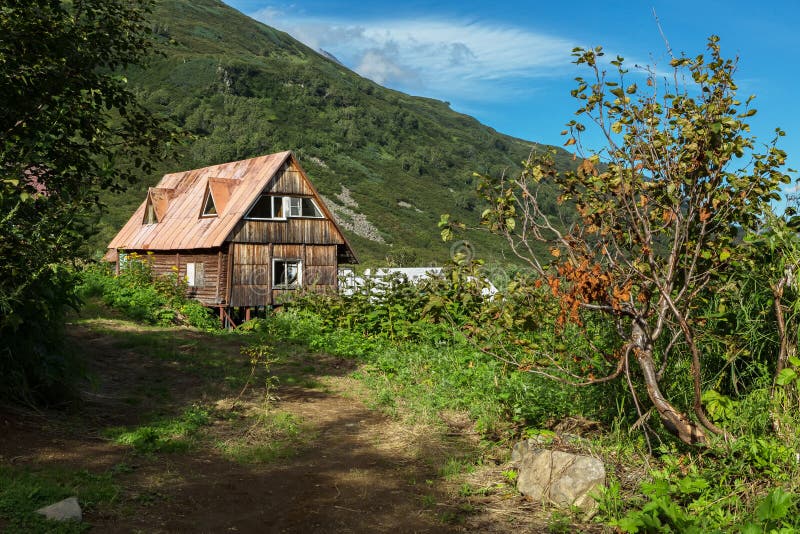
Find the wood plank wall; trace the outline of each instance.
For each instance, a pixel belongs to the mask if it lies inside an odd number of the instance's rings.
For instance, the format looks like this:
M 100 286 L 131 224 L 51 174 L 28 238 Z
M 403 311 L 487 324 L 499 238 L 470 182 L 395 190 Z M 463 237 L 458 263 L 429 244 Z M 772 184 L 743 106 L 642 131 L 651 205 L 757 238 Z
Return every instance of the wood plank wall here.
M 152 273 L 156 276 L 162 276 L 176 272 L 181 277 L 186 277 L 186 263 L 203 263 L 203 285 L 189 288 L 187 296 L 198 300 L 206 306 L 226 305 L 227 257 L 227 252 L 222 249 L 203 249 L 178 252 L 168 252 L 154 251 L 149 254 L 145 251 L 139 251 L 140 256 L 150 258 Z
M 290 218 L 285 221 L 260 221 L 242 220 L 237 223 L 230 235 L 229 240 L 234 242 L 257 243 L 282 243 L 331 244 L 342 244 L 343 240 L 332 222 L 326 219 L 298 218 Z
M 231 252 L 233 265 L 230 306 L 263 306 L 276 304 L 293 294 L 294 290 L 272 290 L 272 258 L 301 260 L 303 268 L 302 281 L 304 287 L 319 291 L 334 290 L 338 287 L 336 245 L 277 244 L 271 245 L 244 243 L 231 243 Z
M 287 194 L 305 196 L 313 196 L 313 191 L 303 179 L 299 170 L 294 165 L 286 163 L 277 173 L 275 177 L 268 186 L 269 193 L 278 194 Z
M 271 294 L 269 290 L 271 286 L 271 244 L 231 243 L 232 270 L 230 306 L 265 306 L 271 304 Z

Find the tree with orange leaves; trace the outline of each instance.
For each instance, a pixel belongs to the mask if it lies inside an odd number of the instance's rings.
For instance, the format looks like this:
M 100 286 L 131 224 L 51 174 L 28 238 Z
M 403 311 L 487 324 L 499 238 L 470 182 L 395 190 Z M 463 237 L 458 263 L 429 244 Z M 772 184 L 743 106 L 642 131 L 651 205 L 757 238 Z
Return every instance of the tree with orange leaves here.
M 645 68 L 643 88 L 632 82 L 620 56 L 609 62 L 615 73 L 606 72 L 602 48 L 574 49 L 575 62 L 590 69 L 590 78 L 577 78 L 578 86 L 571 94 L 580 101 L 577 118 L 568 124 L 566 146 L 575 146 L 580 162 L 574 171 L 556 172 L 551 155 L 532 156 L 518 177 L 483 178 L 479 190 L 491 206 L 482 214 L 482 223 L 492 231 L 505 236 L 515 254 L 527 262 L 559 301 L 559 324 L 579 325 L 590 315 L 607 319 L 618 337 L 616 347 L 602 355 L 607 363 L 603 377 L 588 367 L 581 377 L 551 357 L 543 360 L 552 369 L 540 371 L 560 379 L 582 384 L 603 382 L 626 376 L 638 408 L 642 405 L 633 383 L 641 383 L 665 427 L 686 443 L 708 443 L 709 433 L 727 434 L 709 419 L 702 403 L 704 354 L 697 338 L 704 324 L 696 317 L 701 298 L 712 289 L 742 252 L 737 245 L 742 232 L 756 232 L 788 177 L 782 170 L 787 155 L 775 145 L 781 130 L 762 153 L 757 151 L 746 120 L 756 112 L 750 106 L 752 97 L 741 103 L 736 97 L 736 61 L 721 57 L 717 36 L 708 40 L 708 54 L 692 58 L 671 56 L 671 73 L 665 77 L 652 68 Z M 692 409 L 681 409 L 663 393 L 662 383 L 669 359 L 684 357 L 690 362 Z M 541 190 L 555 186 L 560 190 L 560 203 L 576 208 L 580 221 L 565 228 L 538 201 Z M 606 146 L 600 153 L 586 154 L 580 137 L 590 123 L 603 134 Z M 534 252 L 546 246 L 552 255 L 546 260 Z

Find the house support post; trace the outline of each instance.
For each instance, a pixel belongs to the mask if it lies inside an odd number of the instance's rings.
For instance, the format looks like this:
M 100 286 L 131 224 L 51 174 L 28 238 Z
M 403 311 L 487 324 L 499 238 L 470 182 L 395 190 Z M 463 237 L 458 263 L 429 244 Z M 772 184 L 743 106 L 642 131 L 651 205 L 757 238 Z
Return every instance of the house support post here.
M 219 315 L 221 323 L 223 328 L 228 329 L 233 329 L 237 326 L 231 316 L 233 309 L 229 307 L 219 306 Z

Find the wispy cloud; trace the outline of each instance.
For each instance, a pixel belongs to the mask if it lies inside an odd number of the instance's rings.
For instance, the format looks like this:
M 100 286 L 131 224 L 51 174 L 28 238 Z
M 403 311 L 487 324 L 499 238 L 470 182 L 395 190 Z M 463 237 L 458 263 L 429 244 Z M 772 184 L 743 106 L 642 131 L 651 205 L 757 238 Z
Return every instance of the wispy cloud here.
M 291 15 L 292 10 L 270 7 L 251 14 L 257 19 L 289 33 L 312 48 L 327 50 L 356 72 L 383 85 L 427 96 L 488 100 L 512 97 L 533 80 L 563 75 L 570 71 L 570 50 L 575 44 L 567 39 L 523 29 L 486 22 L 429 19 L 417 20 L 364 20 L 345 23 L 339 20 L 313 18 Z

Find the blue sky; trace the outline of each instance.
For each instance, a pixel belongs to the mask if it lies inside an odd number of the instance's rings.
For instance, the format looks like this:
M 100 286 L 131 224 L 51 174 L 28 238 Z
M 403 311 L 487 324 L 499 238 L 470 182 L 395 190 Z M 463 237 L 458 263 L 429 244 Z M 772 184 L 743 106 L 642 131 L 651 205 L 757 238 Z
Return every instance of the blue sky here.
M 483 2 L 469 0 L 433 2 L 405 1 L 319 1 L 225 0 L 229 5 L 271 26 L 283 30 L 312 47 L 330 52 L 349 68 L 381 84 L 407 93 L 449 101 L 453 109 L 470 115 L 501 132 L 529 140 L 551 144 L 564 144 L 560 134 L 578 106 L 568 92 L 575 86 L 574 77 L 585 73 L 572 66 L 570 52 L 574 46 L 603 46 L 609 55 L 621 55 L 629 62 L 667 68 L 668 56 L 653 14 L 654 9 L 673 51 L 694 55 L 704 52 L 707 36 L 719 35 L 724 56 L 740 56 L 737 80 L 742 100 L 753 93 L 758 114 L 751 119 L 752 132 L 760 142 L 768 142 L 777 126 L 788 132 L 779 145 L 789 153 L 789 165 L 800 169 L 800 107 L 796 95 L 800 68 L 797 24 L 800 2 L 785 0 L 758 5 L 740 0 L 671 0 L 591 2 L 584 0 L 568 2 L 503 1 Z

